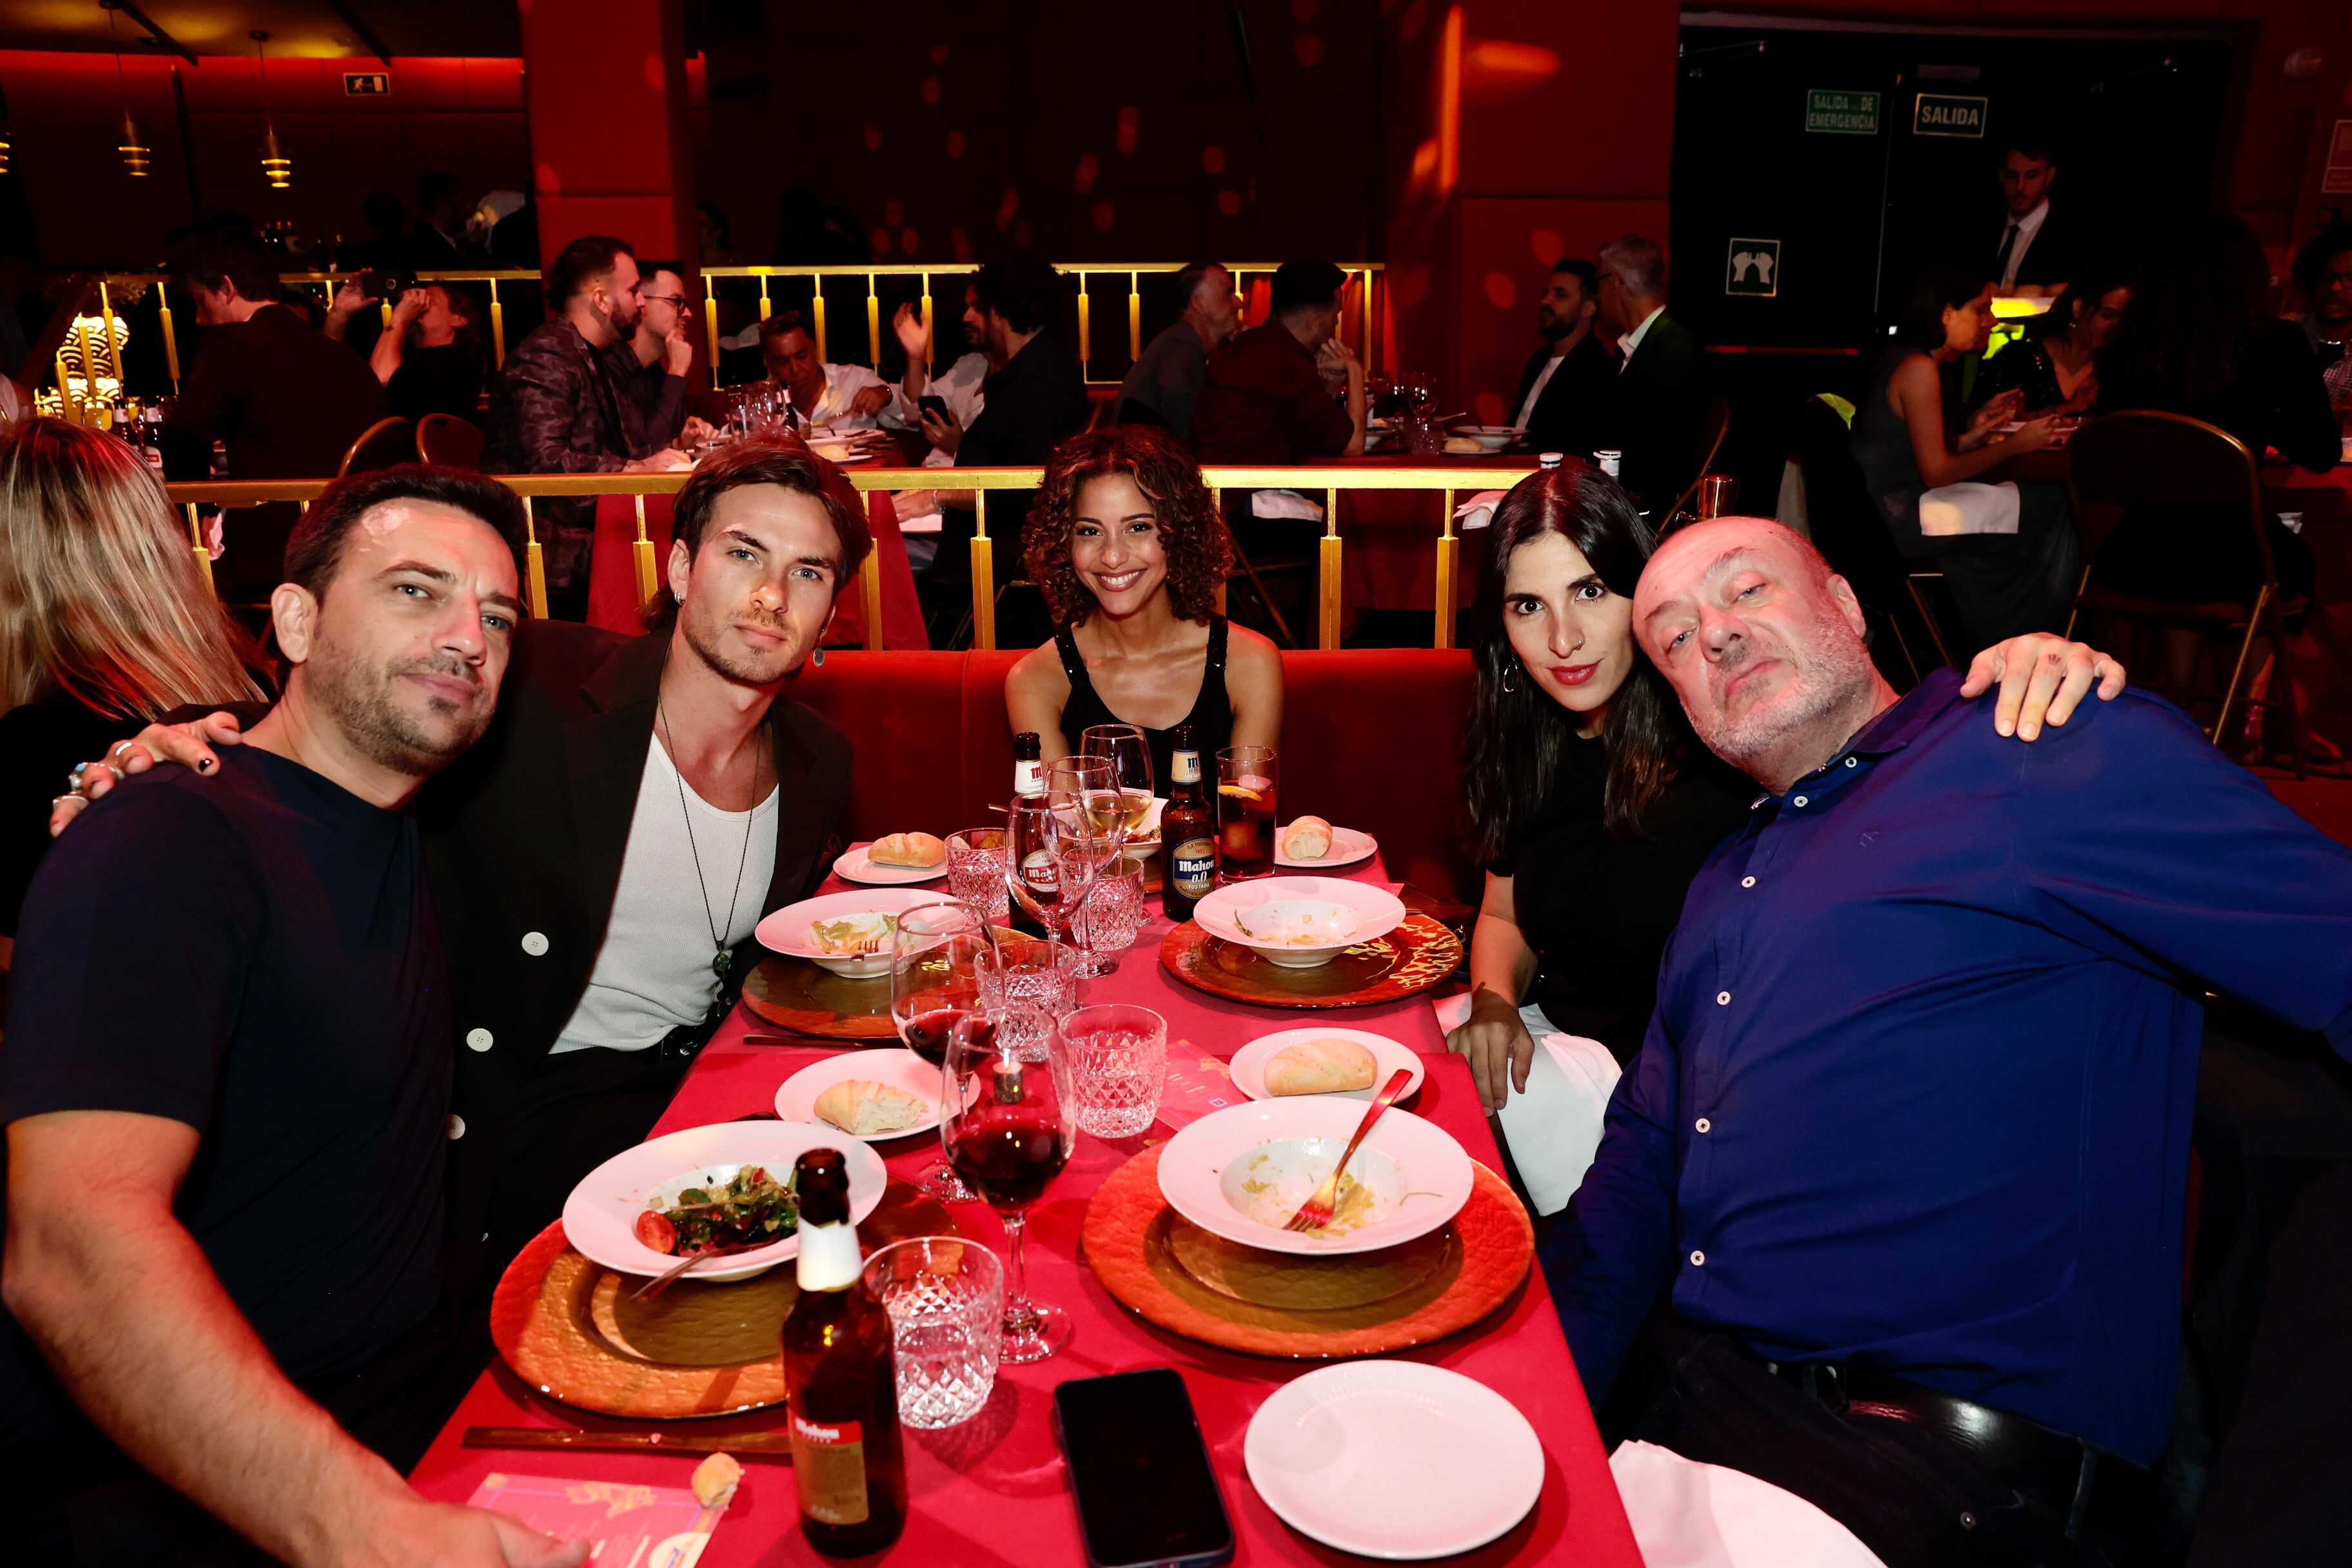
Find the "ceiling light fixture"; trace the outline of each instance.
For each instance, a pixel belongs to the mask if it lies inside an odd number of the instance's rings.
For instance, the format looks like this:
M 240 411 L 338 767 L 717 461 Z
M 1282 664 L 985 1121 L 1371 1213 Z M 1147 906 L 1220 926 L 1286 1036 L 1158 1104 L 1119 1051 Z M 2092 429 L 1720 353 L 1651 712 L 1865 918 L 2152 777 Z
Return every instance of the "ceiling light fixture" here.
M 263 47 L 269 36 L 268 32 L 256 29 L 248 35 L 256 42 L 257 93 L 265 117 L 265 136 L 260 148 L 260 163 L 267 183 L 273 189 L 291 188 L 291 163 L 277 136 L 269 115 L 266 88 L 266 63 Z
M 113 0 L 100 0 L 108 16 L 110 38 L 117 66 L 119 93 L 123 105 L 123 117 L 118 131 L 118 150 L 128 175 L 133 178 L 148 178 L 151 166 L 151 151 L 144 143 L 129 109 L 127 88 L 116 32 L 115 20 L 116 5 Z

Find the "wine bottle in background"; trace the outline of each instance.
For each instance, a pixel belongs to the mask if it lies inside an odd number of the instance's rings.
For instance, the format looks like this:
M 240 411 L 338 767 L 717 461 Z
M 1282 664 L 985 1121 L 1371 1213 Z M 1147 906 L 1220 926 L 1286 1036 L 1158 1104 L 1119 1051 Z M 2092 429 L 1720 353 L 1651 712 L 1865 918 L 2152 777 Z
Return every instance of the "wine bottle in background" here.
M 1043 795 L 1045 787 L 1041 737 L 1036 731 L 1020 731 L 1013 736 L 1013 799 Z M 1044 925 L 1024 909 L 1016 898 L 1009 902 L 1006 924 L 1026 935 L 1042 938 L 1048 934 Z M 1037 865 L 1009 868 L 1009 874 L 1017 874 L 1047 887 L 1056 884 L 1057 873 L 1049 856 L 1036 855 Z
M 1170 799 L 1160 819 L 1160 838 L 1166 853 L 1163 890 L 1163 910 L 1171 922 L 1191 920 L 1198 901 L 1216 886 L 1216 826 L 1202 787 L 1200 758 L 1191 725 L 1182 725 L 1173 731 Z
M 788 1422 L 801 1525 L 812 1546 L 827 1555 L 856 1555 L 881 1550 L 899 1537 L 907 1513 L 907 1482 L 898 1412 L 893 1329 L 886 1309 L 862 1284 L 862 1257 L 850 1215 L 848 1174 L 840 1151 L 819 1147 L 798 1157 L 793 1182 L 799 1204 L 798 1293 L 781 1332 L 787 1385 Z

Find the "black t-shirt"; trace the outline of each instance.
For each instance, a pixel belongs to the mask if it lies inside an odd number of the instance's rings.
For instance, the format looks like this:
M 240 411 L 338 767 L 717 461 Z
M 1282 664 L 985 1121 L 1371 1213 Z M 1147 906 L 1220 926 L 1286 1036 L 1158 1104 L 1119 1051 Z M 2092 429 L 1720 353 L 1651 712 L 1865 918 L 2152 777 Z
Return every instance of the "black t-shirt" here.
M 480 406 L 482 370 L 479 348 L 462 341 L 437 346 L 404 348 L 402 362 L 386 386 L 387 403 L 393 414 L 416 421 L 430 413 L 446 413 L 480 425 L 484 417 Z
M 356 1370 L 431 1314 L 439 1292 L 443 1176 L 451 1079 L 451 1027 L 443 961 L 414 818 L 373 806 L 305 767 L 250 745 L 222 750 L 218 778 L 171 767 L 132 778 L 100 802 L 50 850 L 24 904 L 0 1073 L 0 1123 L 61 1110 L 109 1110 L 169 1118 L 196 1129 L 203 1142 L 174 1206 L 231 1298 L 290 1379 L 312 1386 Z M 70 1404 L 14 1320 L 0 1312 L 0 1431 L 21 1443 L 71 1422 Z
M 136 736 L 149 721 L 139 717 L 107 717 L 62 691 L 39 701 L 22 705 L 0 716 L 0 935 L 16 935 L 19 909 L 36 869 L 52 844 L 47 824 L 52 800 L 66 791 L 68 776 L 74 764 L 100 758 L 113 742 Z
M 1680 918 L 1688 886 L 1713 848 L 1744 819 L 1757 789 L 1751 783 L 1696 747 L 1643 824 L 1645 837 L 1622 841 L 1609 837 L 1601 813 L 1608 757 L 1600 740 L 1570 737 L 1546 804 L 1515 837 L 1509 857 L 1489 868 L 1497 876 L 1511 876 L 1517 923 L 1539 959 L 1538 979 L 1528 996 L 1559 1030 L 1601 1041 L 1623 1063 L 1638 1052 L 1652 1013 L 1664 946 Z

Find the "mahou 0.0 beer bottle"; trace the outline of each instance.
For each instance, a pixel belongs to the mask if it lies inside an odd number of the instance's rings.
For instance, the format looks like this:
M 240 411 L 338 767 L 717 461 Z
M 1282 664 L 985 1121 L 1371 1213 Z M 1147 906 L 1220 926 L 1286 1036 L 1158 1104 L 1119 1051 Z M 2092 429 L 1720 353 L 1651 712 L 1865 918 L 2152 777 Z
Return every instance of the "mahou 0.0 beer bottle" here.
M 846 1164 L 838 1150 L 820 1147 L 799 1156 L 793 1179 L 799 1205 L 798 1294 L 781 1333 L 787 1385 L 787 1416 L 802 1527 L 814 1548 L 828 1555 L 856 1555 L 877 1551 L 896 1540 L 906 1523 L 907 1485 L 897 1405 L 893 1331 L 886 1308 L 861 1285 L 862 1258 L 851 1220 Z
M 1163 911 L 1172 922 L 1191 919 L 1198 901 L 1216 886 L 1216 823 L 1202 789 L 1201 763 L 1191 725 L 1178 726 L 1172 735 L 1170 800 L 1161 816 L 1160 835 L 1167 854 L 1163 889 Z
M 1042 795 L 1045 793 L 1045 767 L 1042 759 L 1042 737 L 1035 731 L 1018 731 L 1013 738 L 1013 801 Z M 1020 876 L 1047 902 L 1053 901 L 1059 874 L 1050 855 L 1040 851 L 1032 853 L 1024 863 L 1010 873 Z M 1044 939 L 1047 934 L 1045 926 L 1014 900 L 1010 902 L 1005 924 L 1025 935 Z

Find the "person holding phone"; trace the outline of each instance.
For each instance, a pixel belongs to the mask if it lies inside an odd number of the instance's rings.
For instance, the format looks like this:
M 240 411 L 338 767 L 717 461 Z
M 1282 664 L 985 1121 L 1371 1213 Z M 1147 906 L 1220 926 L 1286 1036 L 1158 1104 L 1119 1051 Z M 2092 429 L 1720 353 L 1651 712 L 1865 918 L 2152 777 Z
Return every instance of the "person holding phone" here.
M 944 372 L 933 376 L 929 369 L 932 321 L 910 303 L 899 305 L 892 322 L 908 363 L 886 424 L 919 427 L 930 446 L 921 461 L 925 468 L 953 468 L 961 434 L 979 418 L 985 406 L 984 381 L 999 363 L 986 351 L 986 333 L 977 308 L 976 290 L 967 283 L 960 329 L 965 351 Z M 910 520 L 939 516 L 947 505 L 971 506 L 970 492 L 927 489 L 898 492 L 895 500 L 902 529 Z M 940 547 L 936 530 L 912 532 L 907 542 L 910 567 L 919 574 L 929 568 Z

